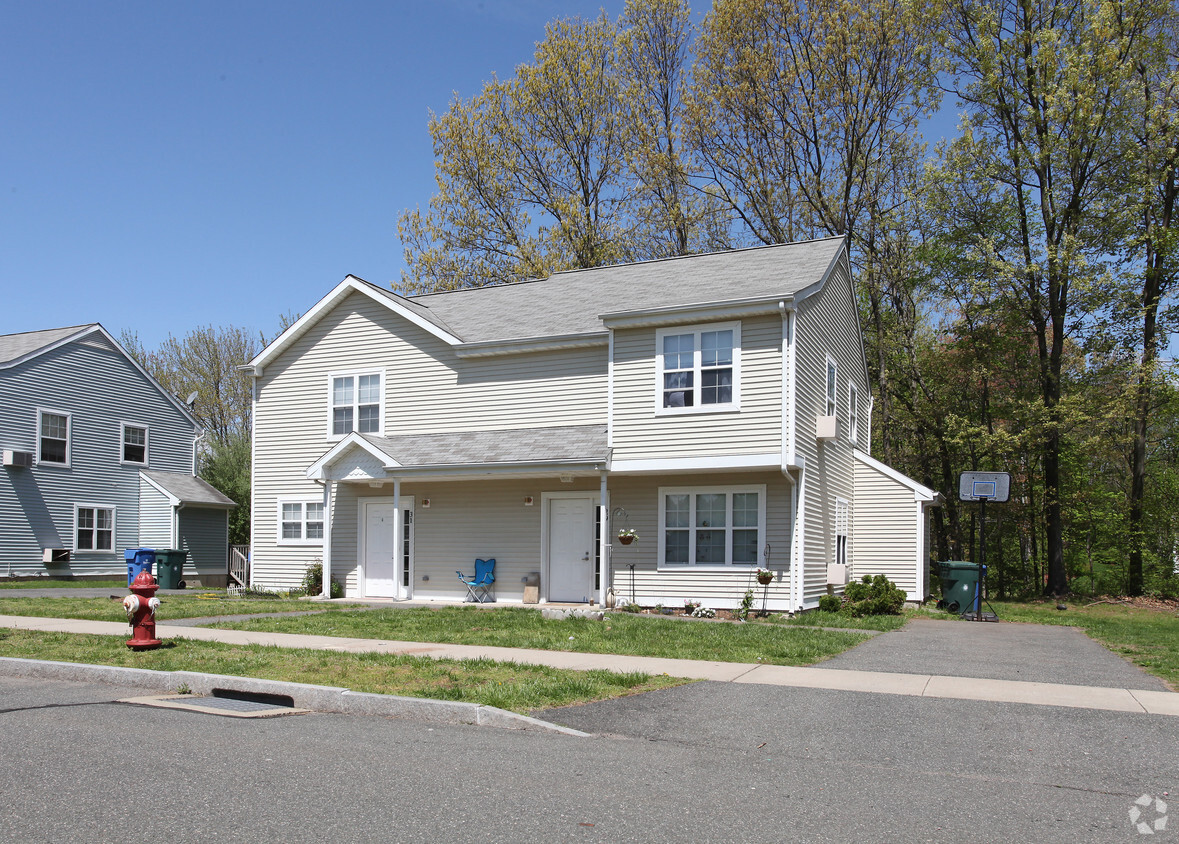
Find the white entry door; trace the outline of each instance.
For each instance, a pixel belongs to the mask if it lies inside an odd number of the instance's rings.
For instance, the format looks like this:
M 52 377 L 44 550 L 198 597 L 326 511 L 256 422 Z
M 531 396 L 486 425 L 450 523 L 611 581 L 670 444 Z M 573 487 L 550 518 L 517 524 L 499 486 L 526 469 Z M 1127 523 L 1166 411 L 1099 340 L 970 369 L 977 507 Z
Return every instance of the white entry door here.
M 366 597 L 408 598 L 412 557 L 412 525 L 413 497 L 400 496 L 401 513 L 399 514 L 391 499 L 373 499 L 362 502 L 364 593 Z
M 595 555 L 594 518 L 595 498 L 587 497 L 550 498 L 548 502 L 548 540 L 547 544 L 549 581 L 547 593 L 548 600 L 559 602 L 591 602 L 595 593 L 594 573 L 595 567 Z

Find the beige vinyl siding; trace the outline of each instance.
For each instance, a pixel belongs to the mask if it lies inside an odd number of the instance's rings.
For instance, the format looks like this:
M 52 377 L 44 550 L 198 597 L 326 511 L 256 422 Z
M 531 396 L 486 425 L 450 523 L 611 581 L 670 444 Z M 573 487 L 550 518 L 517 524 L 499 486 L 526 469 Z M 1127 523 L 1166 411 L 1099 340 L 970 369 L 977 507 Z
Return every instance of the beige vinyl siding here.
M 279 498 L 321 499 L 323 488 L 305 478 L 304 470 L 333 445 L 327 434 L 329 374 L 385 370 L 385 435 L 447 431 L 488 430 L 604 423 L 606 416 L 605 347 L 459 360 L 447 344 L 362 295 L 354 294 L 326 315 L 270 365 L 259 378 L 255 428 L 254 498 L 254 578 L 263 585 L 292 586 L 299 582 L 306 567 L 323 556 L 321 546 L 276 546 Z M 355 559 L 355 548 L 340 551 L 336 559 Z M 336 512 L 335 525 L 348 514 Z M 356 507 L 344 497 L 341 507 Z
M 740 410 L 662 416 L 655 413 L 662 396 L 657 374 L 656 329 L 651 327 L 615 331 L 614 338 L 612 443 L 615 461 L 640 459 L 780 453 L 781 447 L 782 415 L 782 319 L 775 315 L 741 320 Z
M 827 564 L 835 561 L 834 523 L 836 497 L 854 502 L 854 471 L 851 445 L 848 440 L 847 383 L 854 378 L 860 395 L 860 426 L 863 431 L 867 423 L 866 403 L 869 393 L 858 314 L 845 264 L 841 261 L 823 288 L 800 304 L 797 313 L 797 411 L 796 450 L 805 460 L 804 481 L 804 539 L 803 608 L 812 608 L 826 591 Z M 837 438 L 821 443 L 816 439 L 816 418 L 826 412 L 826 374 L 828 357 L 835 360 L 837 367 L 836 398 Z M 853 542 L 848 558 L 854 564 L 857 550 Z M 854 523 L 858 516 L 854 503 L 849 516 Z
M 766 541 L 770 545 L 769 568 L 778 572 L 778 579 L 769 587 L 768 608 L 779 610 L 789 609 L 789 579 L 791 520 L 791 493 L 789 481 L 779 473 L 724 474 L 615 478 L 610 479 L 610 506 L 613 513 L 621 506 L 628 515 L 615 518 L 611 534 L 627 524 L 638 532 L 640 539 L 627 547 L 613 540 L 611 582 L 619 604 L 632 601 L 632 574 L 628 565 L 635 563 L 633 600 L 643 606 L 682 607 L 685 599 L 690 598 L 713 608 L 730 608 L 738 606 L 746 589 L 754 589 L 756 609 L 761 607 L 763 591 L 753 576 L 754 567 L 733 566 L 731 571 L 688 567 L 658 568 L 659 527 L 658 523 L 659 487 L 718 487 L 739 485 L 766 484 Z
M 925 596 L 925 566 L 921 555 L 924 521 L 921 504 L 916 500 L 912 489 L 857 459 L 855 467 L 856 493 L 854 519 L 852 530 L 853 568 L 855 577 L 882 574 L 907 593 L 909 600 L 922 600 Z

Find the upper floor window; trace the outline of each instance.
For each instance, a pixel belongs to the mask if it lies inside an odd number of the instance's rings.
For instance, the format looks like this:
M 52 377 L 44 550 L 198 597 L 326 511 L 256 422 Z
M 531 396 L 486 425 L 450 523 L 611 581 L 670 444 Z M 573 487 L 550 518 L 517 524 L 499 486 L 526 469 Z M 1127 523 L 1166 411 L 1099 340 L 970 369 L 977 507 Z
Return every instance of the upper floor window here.
M 324 537 L 324 506 L 322 501 L 314 500 L 303 501 L 279 501 L 280 514 L 279 544 L 321 544 Z
M 661 488 L 659 508 L 660 528 L 660 566 L 758 565 L 759 551 L 764 545 L 766 486 L 746 486 L 703 488 Z
M 332 375 L 330 379 L 330 418 L 329 429 L 331 437 L 342 437 L 354 431 L 361 433 L 380 433 L 383 429 L 384 403 L 383 372 Z
M 848 427 L 849 439 L 853 444 L 857 442 L 858 436 L 858 390 L 854 383 L 849 382 L 849 404 Z
M 115 514 L 114 508 L 93 506 L 77 506 L 76 511 L 76 550 L 113 550 Z
M 147 465 L 148 427 L 122 423 L 122 463 Z
M 71 417 L 67 414 L 43 410 L 38 412 L 38 463 L 69 466 L 70 447 Z
M 711 326 L 679 327 L 659 330 L 656 334 L 659 387 L 660 395 L 657 410 L 663 412 L 701 412 L 736 409 L 738 405 L 739 385 L 740 323 L 726 323 Z
M 825 416 L 836 416 L 836 386 L 837 370 L 835 361 L 828 357 L 827 359 L 826 380 L 826 401 Z

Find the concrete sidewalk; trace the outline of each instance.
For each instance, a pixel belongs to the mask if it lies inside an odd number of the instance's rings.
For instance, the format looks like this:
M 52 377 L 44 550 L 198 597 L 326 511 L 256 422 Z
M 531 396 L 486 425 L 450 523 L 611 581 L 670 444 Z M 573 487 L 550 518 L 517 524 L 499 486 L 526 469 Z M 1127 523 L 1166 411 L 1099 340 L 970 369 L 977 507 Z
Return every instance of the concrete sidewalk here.
M 1083 685 L 870 670 L 780 666 L 464 645 L 440 644 L 186 627 L 158 624 L 157 635 L 163 639 L 182 638 L 242 645 L 259 645 L 354 653 L 369 652 L 447 659 L 487 659 L 576 670 L 602 669 L 620 672 L 639 672 L 702 680 L 925 697 L 1041 705 L 1179 716 L 1179 694 L 1151 689 Z M 8 616 L 0 616 L 0 627 L 29 630 L 127 636 L 126 623 Z

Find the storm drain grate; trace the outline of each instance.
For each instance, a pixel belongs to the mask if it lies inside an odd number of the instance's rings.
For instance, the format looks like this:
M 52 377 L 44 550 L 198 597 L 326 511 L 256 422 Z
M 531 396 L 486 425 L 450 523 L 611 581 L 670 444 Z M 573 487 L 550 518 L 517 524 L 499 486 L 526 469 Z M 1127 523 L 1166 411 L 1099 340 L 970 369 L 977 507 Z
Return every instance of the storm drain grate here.
M 280 696 L 260 695 L 264 700 L 251 699 L 247 693 L 235 692 L 232 697 L 216 693 L 212 695 L 202 696 L 173 694 L 138 697 L 125 699 L 120 702 L 164 708 L 180 709 L 208 714 L 240 718 L 263 718 L 306 713 L 311 710 L 302 709 L 273 700 Z

